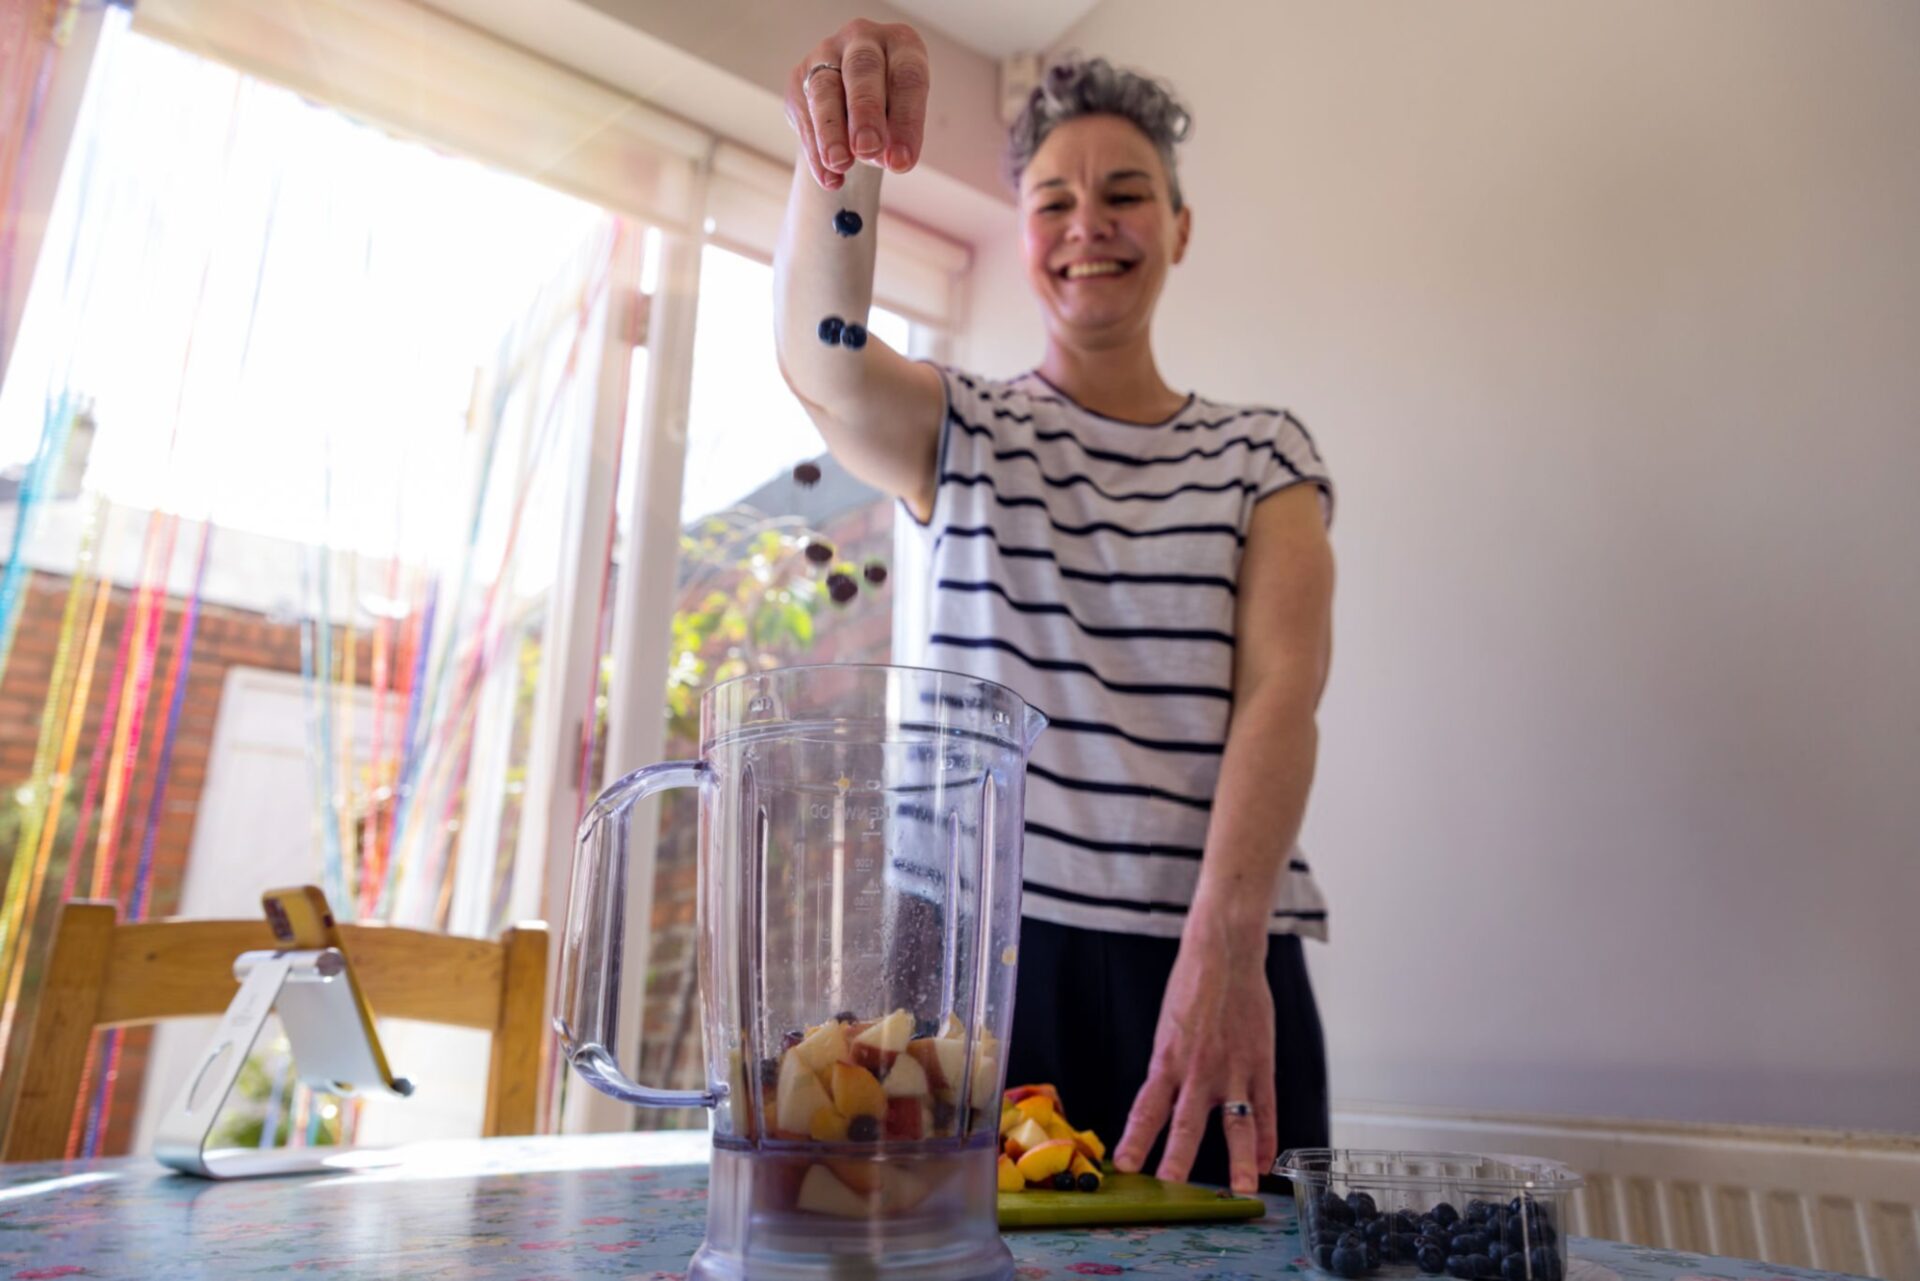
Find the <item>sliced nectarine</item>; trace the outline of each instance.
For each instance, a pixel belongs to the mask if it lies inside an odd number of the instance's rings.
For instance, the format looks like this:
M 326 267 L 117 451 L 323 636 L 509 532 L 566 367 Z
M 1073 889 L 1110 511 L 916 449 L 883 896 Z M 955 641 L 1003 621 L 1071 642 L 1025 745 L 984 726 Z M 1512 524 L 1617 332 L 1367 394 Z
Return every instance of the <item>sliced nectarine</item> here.
M 997 1159 L 997 1190 L 1001 1192 L 1015 1192 L 1025 1190 L 1025 1181 L 1014 1161 L 1004 1154 Z
M 1025 1152 L 1016 1164 L 1021 1175 L 1030 1183 L 1042 1183 L 1050 1181 L 1055 1175 L 1067 1169 L 1077 1152 L 1075 1145 L 1068 1140 L 1047 1140 Z
M 830 1105 L 816 1109 L 810 1120 L 809 1134 L 812 1139 L 821 1142 L 841 1142 L 847 1140 L 849 1120 Z
M 831 1091 L 834 1105 L 845 1117 L 868 1116 L 878 1120 L 886 1115 L 887 1097 L 880 1083 L 871 1072 L 853 1063 L 842 1061 L 833 1065 L 831 1077 Z
M 1008 1088 L 1004 1092 L 1005 1103 L 1016 1105 L 1027 1098 L 1035 1096 L 1045 1096 L 1051 1100 L 1056 1111 L 1065 1113 L 1057 1088 L 1050 1084 L 1036 1084 Z
M 1058 1110 L 1053 1099 L 1045 1095 L 1031 1095 L 1021 1099 L 1014 1104 L 1015 1108 L 1025 1116 L 1045 1126 L 1048 1121 L 1057 1118 Z
M 1103 1161 L 1106 1154 L 1106 1145 L 1091 1129 L 1074 1132 L 1073 1137 L 1076 1144 L 1091 1162 L 1097 1166 Z

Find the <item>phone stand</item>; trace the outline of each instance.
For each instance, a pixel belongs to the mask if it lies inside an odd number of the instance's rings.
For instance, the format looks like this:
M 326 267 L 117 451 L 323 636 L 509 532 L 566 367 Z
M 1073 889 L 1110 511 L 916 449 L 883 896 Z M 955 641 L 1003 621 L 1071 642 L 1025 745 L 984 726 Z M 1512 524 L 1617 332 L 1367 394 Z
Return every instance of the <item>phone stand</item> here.
M 398 1077 L 391 1088 L 385 1084 L 347 978 L 345 959 L 336 948 L 314 950 L 249 951 L 236 958 L 233 972 L 241 985 L 204 1052 L 157 1128 L 154 1154 L 164 1165 L 202 1178 L 223 1179 L 360 1167 L 391 1162 L 376 1150 L 330 1147 L 207 1150 L 214 1125 L 270 1013 L 278 1012 L 289 1039 L 302 1084 L 338 1094 L 378 1091 L 403 1097 L 412 1094 L 412 1083 Z

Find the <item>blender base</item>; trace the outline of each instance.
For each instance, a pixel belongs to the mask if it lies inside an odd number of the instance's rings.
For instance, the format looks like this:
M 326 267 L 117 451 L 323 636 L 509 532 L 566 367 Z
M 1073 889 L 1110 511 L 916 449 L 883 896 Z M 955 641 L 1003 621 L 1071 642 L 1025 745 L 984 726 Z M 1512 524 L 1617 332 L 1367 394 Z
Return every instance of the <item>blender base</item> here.
M 709 1183 L 707 1237 L 688 1267 L 688 1281 L 877 1281 L 910 1277 L 920 1281 L 1006 1281 L 1014 1275 L 1014 1261 L 997 1227 L 994 1149 L 889 1151 L 882 1155 L 848 1157 L 844 1147 L 774 1153 L 733 1149 L 715 1144 Z M 799 1208 L 817 1203 L 822 1190 L 831 1193 L 826 1211 Z

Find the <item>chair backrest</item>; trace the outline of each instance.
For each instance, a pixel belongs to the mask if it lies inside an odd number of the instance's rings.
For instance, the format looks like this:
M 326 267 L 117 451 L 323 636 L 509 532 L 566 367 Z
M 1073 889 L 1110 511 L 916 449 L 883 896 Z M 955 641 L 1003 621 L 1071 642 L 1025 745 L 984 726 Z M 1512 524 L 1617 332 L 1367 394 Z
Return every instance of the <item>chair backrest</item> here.
M 276 946 L 264 920 L 175 920 L 118 924 L 112 903 L 72 902 L 63 906 L 31 1032 L 23 1046 L 24 1066 L 0 1154 L 6 1162 L 63 1158 L 91 1036 L 95 1028 L 141 1026 L 169 1018 L 221 1015 L 238 989 L 231 969 L 239 953 Z M 342 938 L 375 1015 L 481 1029 L 493 1034 L 482 1133 L 488 1136 L 534 1133 L 538 1105 L 548 938 L 544 923 L 512 926 L 495 942 L 375 925 L 341 925 Z

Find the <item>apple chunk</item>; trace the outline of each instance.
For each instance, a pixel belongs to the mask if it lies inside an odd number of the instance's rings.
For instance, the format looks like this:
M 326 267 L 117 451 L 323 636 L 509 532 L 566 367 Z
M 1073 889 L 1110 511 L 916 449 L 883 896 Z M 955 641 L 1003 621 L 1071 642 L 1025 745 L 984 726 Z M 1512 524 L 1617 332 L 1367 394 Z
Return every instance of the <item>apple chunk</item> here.
M 817 1075 L 802 1062 L 795 1052 L 783 1056 L 777 1085 L 776 1104 L 776 1121 L 779 1129 L 803 1135 L 811 1133 L 813 1116 L 822 1108 L 832 1109 L 832 1101 Z
M 855 1039 L 855 1044 L 894 1054 L 904 1051 L 913 1037 L 914 1019 L 905 1009 L 899 1009 L 875 1022 Z
M 896 1057 L 883 1082 L 884 1091 L 890 1098 L 927 1096 L 931 1093 L 929 1079 L 922 1065 L 912 1056 L 903 1054 Z

